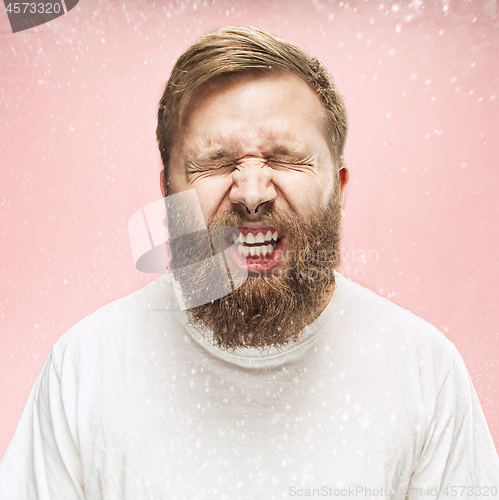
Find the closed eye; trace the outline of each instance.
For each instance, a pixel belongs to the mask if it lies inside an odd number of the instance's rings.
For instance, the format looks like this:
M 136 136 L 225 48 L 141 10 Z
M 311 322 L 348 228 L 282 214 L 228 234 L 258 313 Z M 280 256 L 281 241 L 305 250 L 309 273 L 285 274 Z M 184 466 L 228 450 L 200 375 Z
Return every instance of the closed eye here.
M 188 162 L 186 170 L 188 175 L 203 174 L 209 175 L 218 174 L 225 174 L 239 167 L 239 163 L 236 161 L 231 161 L 224 163 L 200 163 Z M 316 169 L 311 157 L 307 157 L 302 160 L 274 158 L 267 158 L 265 162 L 269 167 L 276 169 L 306 170 L 311 169 Z
M 274 168 L 302 169 L 314 168 L 313 164 L 307 161 L 282 160 L 278 159 L 269 159 L 268 164 Z
M 199 174 L 219 174 L 226 173 L 230 169 L 236 168 L 236 164 L 233 162 L 228 163 L 220 164 L 200 165 L 202 164 L 189 163 L 186 170 L 188 175 Z

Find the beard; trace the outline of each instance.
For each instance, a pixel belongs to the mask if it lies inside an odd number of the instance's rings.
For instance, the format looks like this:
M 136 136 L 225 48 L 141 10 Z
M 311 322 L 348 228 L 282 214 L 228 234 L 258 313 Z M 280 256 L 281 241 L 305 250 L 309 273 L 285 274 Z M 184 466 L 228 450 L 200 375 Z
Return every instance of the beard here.
M 282 346 L 299 340 L 300 334 L 322 312 L 335 287 L 334 271 L 340 263 L 339 255 L 341 204 L 338 194 L 334 192 L 327 205 L 311 211 L 314 215 L 307 221 L 303 221 L 295 212 L 270 209 L 262 213 L 260 220 L 265 227 L 273 227 L 286 236 L 283 258 L 277 268 L 265 273 L 251 273 L 240 287 L 223 258 L 215 263 L 207 257 L 217 253 L 221 256 L 229 232 L 245 224 L 245 216 L 237 211 L 215 216 L 209 223 L 207 237 L 200 239 L 198 231 L 195 244 L 172 246 L 173 275 L 185 297 L 195 296 L 201 290 L 226 288 L 226 293 L 218 293 L 219 298 L 188 309 L 187 313 L 190 326 L 206 335 L 205 326 L 213 332 L 213 344 L 222 349 L 229 350 L 244 347 L 268 348 Z M 202 262 L 211 263 L 196 265 L 196 271 L 185 274 L 185 262 Z M 181 224 L 178 219 L 173 222 L 170 218 L 170 223 Z M 226 279 L 228 272 L 231 282 Z

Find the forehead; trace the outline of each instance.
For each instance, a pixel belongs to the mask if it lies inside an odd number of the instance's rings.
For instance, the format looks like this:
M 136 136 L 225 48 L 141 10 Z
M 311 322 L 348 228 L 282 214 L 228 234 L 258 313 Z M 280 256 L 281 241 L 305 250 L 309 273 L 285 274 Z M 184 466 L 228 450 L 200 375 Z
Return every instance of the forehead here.
M 303 148 L 307 143 L 326 140 L 325 109 L 319 97 L 303 79 L 289 72 L 266 72 L 235 74 L 217 78 L 206 83 L 196 90 L 186 108 L 177 142 L 178 146 L 205 151 L 209 155 L 221 148 L 232 151 L 235 155 L 238 150 L 252 148 L 286 151 L 292 152 Z

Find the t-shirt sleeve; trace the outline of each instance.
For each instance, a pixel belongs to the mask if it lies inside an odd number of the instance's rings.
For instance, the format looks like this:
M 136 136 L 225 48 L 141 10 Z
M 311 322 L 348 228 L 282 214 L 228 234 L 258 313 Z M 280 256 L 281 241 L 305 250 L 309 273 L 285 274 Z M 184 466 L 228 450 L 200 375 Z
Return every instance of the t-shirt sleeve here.
M 20 420 L 0 466 L 0 500 L 73 500 L 85 498 L 83 487 L 81 463 L 76 443 L 75 426 L 71 428 L 61 393 L 60 379 L 51 352 L 36 380 Z
M 462 499 L 490 500 L 499 497 L 499 460 L 473 385 L 462 360 L 456 351 L 452 367 L 446 375 L 438 394 L 434 415 L 426 431 L 425 442 L 409 487 L 409 499 L 425 497 L 445 500 Z

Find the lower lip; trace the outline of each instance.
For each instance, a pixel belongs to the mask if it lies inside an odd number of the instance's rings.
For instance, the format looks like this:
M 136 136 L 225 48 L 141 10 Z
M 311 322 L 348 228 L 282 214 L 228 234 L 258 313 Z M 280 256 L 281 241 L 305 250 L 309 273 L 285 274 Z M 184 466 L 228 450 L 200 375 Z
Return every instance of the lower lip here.
M 252 273 L 263 273 L 271 271 L 278 266 L 282 259 L 284 254 L 283 249 L 284 249 L 285 237 L 281 237 L 276 246 L 271 256 L 250 256 L 246 257 L 238 253 L 236 244 L 231 244 L 227 251 L 229 256 L 238 269 Z

